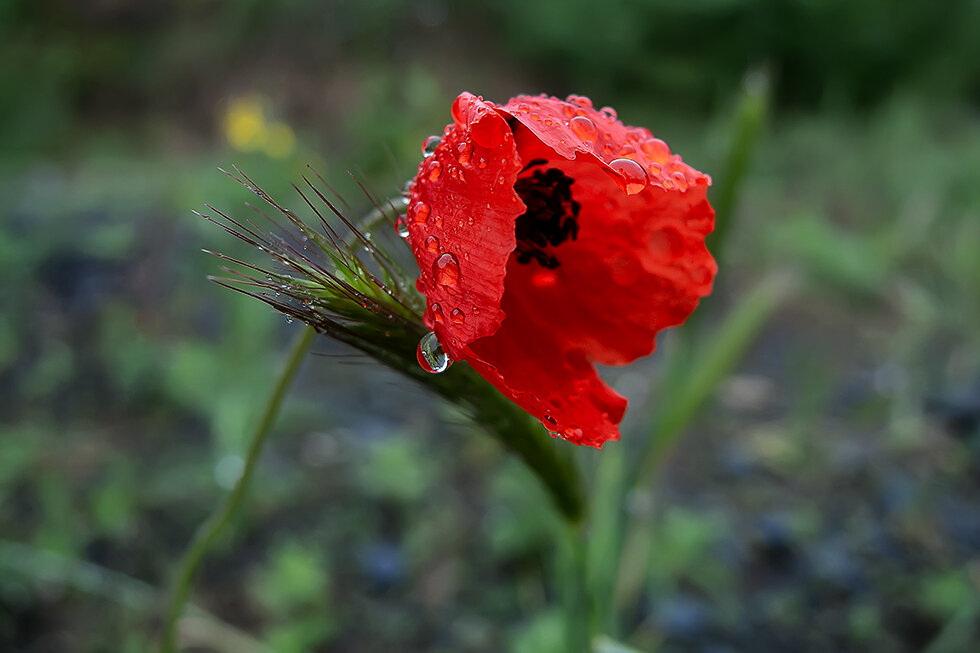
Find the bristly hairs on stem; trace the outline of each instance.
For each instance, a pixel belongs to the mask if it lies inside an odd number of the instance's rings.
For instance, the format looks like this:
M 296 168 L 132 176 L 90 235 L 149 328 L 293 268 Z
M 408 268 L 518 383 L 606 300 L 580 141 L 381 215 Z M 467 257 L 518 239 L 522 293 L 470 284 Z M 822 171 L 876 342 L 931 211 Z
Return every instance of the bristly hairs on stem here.
M 420 339 L 429 332 L 421 320 L 426 301 L 414 288 L 414 275 L 408 275 L 369 230 L 379 226 L 393 230 L 408 204 L 403 197 L 396 201 L 379 202 L 356 176 L 351 175 L 375 209 L 356 224 L 337 205 L 351 209 L 315 170 L 309 169 L 326 190 L 337 198 L 336 204 L 307 177 L 303 177 L 307 190 L 292 186 L 317 217 L 320 228 L 314 228 L 270 196 L 235 166 L 233 174 L 223 171 L 286 218 L 288 229 L 257 207 L 246 204 L 275 229 L 269 232 L 250 220 L 238 220 L 207 204 L 208 209 L 217 216 L 197 214 L 273 258 L 273 267 L 263 267 L 219 253 L 205 251 L 238 267 L 223 269 L 228 276 L 212 278 L 216 283 L 263 301 L 291 318 L 304 322 L 318 332 L 344 342 L 419 383 L 459 407 L 507 449 L 524 461 L 547 489 L 562 515 L 572 524 L 582 519 L 584 504 L 576 467 L 567 452 L 557 450 L 546 431 L 521 408 L 507 399 L 468 365 L 455 365 L 444 374 L 430 374 L 417 363 L 416 352 Z
M 315 228 L 276 201 L 235 165 L 234 172 L 221 171 L 275 209 L 288 222 L 284 225 L 250 202 L 245 204 L 274 229 L 265 229 L 251 220 L 238 220 L 210 205 L 206 205 L 211 214 L 195 213 L 271 257 L 275 265 L 265 268 L 218 252 L 203 250 L 238 267 L 221 267 L 226 276 L 210 277 L 218 284 L 261 300 L 293 319 L 309 324 L 319 332 L 346 343 L 388 364 L 415 366 L 414 347 L 427 330 L 421 320 L 425 300 L 415 290 L 410 277 L 369 232 L 365 232 L 337 206 L 350 210 L 349 205 L 310 167 L 312 174 L 337 201 L 332 201 L 308 176 L 302 176 L 307 190 L 293 184 L 293 188 L 317 217 L 320 229 Z M 390 229 L 406 207 L 404 197 L 380 203 L 352 173 L 356 183 L 374 207 L 367 219 L 359 221 L 365 230 L 381 224 Z M 415 370 L 399 369 L 416 377 Z

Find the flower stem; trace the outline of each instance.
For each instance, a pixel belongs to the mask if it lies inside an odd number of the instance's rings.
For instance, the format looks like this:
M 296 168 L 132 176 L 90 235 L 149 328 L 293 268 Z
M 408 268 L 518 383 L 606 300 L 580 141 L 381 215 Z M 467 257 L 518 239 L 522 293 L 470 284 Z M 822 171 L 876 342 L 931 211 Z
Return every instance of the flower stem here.
M 476 423 L 508 451 L 518 457 L 534 474 L 542 484 L 565 521 L 573 525 L 584 521 L 586 509 L 582 480 L 568 445 L 557 441 L 535 420 L 516 404 L 498 391 L 466 363 L 457 363 L 441 374 L 428 374 L 418 365 L 414 353 L 416 344 L 425 331 L 415 333 L 406 330 L 385 339 L 383 347 L 366 340 L 348 342 L 383 364 L 418 382 L 424 387 L 459 407 Z
M 566 534 L 566 547 L 561 574 L 565 645 L 563 650 L 569 653 L 591 653 L 593 636 L 596 628 L 594 605 L 594 599 L 589 587 L 585 534 L 580 524 L 565 523 L 562 527 Z
M 563 449 L 545 429 L 514 403 L 501 394 L 468 366 L 460 364 L 441 375 L 430 377 L 428 385 L 437 393 L 467 410 L 474 422 L 484 428 L 502 445 L 521 460 L 542 483 L 560 514 L 571 528 L 584 521 L 586 506 L 582 491 L 583 484 L 578 470 L 567 446 Z
M 311 327 L 305 327 L 295 340 L 266 404 L 264 411 L 249 444 L 243 470 L 234 487 L 212 514 L 199 527 L 180 560 L 174 582 L 158 650 L 162 653 L 175 653 L 177 627 L 187 601 L 195 574 L 203 558 L 236 516 L 245 497 L 260 456 L 263 446 L 277 415 L 286 391 L 297 371 L 304 355 L 312 344 L 316 331 Z

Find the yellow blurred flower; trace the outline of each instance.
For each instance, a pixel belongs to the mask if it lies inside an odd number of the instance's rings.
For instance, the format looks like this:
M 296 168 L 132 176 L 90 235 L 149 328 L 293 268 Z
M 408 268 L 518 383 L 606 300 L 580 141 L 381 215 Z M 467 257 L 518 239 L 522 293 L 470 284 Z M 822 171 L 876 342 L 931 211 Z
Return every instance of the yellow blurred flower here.
M 294 150 L 296 141 L 292 128 L 284 122 L 270 122 L 266 114 L 264 98 L 257 94 L 232 99 L 228 104 L 222 120 L 226 139 L 231 146 L 239 150 L 246 151 L 263 150 L 269 157 L 282 158 L 287 156 Z
M 265 133 L 265 137 L 264 149 L 269 156 L 276 158 L 280 158 L 288 156 L 293 150 L 295 145 L 295 136 L 291 127 L 284 123 L 280 122 L 276 122 L 269 125 Z

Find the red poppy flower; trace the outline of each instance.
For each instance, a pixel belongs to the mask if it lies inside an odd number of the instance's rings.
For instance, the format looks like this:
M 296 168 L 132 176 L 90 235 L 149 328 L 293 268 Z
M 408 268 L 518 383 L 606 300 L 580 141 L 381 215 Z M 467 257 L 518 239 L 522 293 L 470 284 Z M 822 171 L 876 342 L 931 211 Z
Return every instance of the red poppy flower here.
M 617 440 L 627 401 L 601 381 L 593 364 L 622 365 L 653 352 L 658 331 L 682 323 L 711 288 L 717 267 L 703 241 L 714 225 L 714 212 L 705 198 L 710 178 L 685 164 L 646 129 L 624 126 L 609 107 L 597 112 L 588 98 L 517 97 L 501 106 L 463 92 L 452 105 L 453 123 L 447 126 L 441 139 L 430 139 L 411 190 L 407 219 L 411 247 L 421 270 L 416 286 L 428 301 L 424 319 L 452 360 L 464 360 L 556 435 L 576 443 L 599 447 L 607 440 Z

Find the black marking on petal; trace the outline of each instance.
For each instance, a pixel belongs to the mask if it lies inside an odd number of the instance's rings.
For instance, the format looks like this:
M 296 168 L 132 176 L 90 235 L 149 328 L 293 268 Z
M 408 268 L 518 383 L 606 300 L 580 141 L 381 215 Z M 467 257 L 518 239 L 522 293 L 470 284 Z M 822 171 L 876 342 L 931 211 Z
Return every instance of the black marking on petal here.
M 554 269 L 560 266 L 560 261 L 552 254 L 545 251 L 546 247 L 556 247 L 569 240 L 576 240 L 579 228 L 578 219 L 581 205 L 573 199 L 571 190 L 574 180 L 555 167 L 546 170 L 536 169 L 531 176 L 519 178 L 515 185 L 515 189 L 527 207 L 527 211 L 516 220 L 517 250 L 517 262 L 524 264 L 534 261 L 545 268 Z M 542 165 L 546 161 L 532 160 L 525 169 Z
M 523 173 L 532 168 L 538 166 L 547 164 L 547 159 L 542 158 L 538 158 L 532 160 L 525 165 L 521 170 L 519 174 Z

